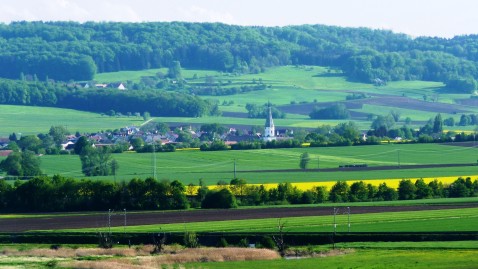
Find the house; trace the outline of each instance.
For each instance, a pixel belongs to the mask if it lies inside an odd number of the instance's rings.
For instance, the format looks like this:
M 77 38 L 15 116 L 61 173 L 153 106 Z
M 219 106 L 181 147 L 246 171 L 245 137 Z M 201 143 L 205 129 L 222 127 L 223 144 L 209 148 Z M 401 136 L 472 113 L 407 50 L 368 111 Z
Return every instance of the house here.
M 95 143 L 97 144 L 93 144 L 92 147 L 95 148 L 111 147 L 115 145 L 114 144 L 108 143 Z
M 62 150 L 68 150 L 73 148 L 75 144 L 74 142 L 70 141 L 67 142 L 62 144 L 61 143 Z
M 7 147 L 10 141 L 8 138 L 0 138 L 0 149 Z
M 103 89 L 108 87 L 108 84 L 95 84 L 95 87 L 98 89 Z
M 108 85 L 108 87 L 113 88 L 120 90 L 125 90 L 127 89 L 123 83 L 119 82 L 115 83 L 112 83 Z
M 78 87 L 86 89 L 90 88 L 90 83 L 86 82 L 81 82 L 77 84 Z
M 0 150 L 0 157 L 6 157 L 10 155 L 13 151 L 14 150 Z

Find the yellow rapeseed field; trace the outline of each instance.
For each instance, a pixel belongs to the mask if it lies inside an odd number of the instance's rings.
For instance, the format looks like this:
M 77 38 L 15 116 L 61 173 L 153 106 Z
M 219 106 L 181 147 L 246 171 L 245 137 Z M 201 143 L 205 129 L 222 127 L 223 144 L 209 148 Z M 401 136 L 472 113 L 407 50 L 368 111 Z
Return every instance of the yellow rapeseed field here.
M 299 182 L 291 183 L 291 185 L 296 187 L 300 190 L 304 191 L 313 189 L 314 187 L 323 186 L 330 190 L 331 188 L 337 181 L 323 181 L 321 182 Z M 383 183 L 386 183 L 388 187 L 398 188 L 399 182 L 404 179 L 368 179 L 366 180 L 348 180 L 346 181 L 349 186 L 355 182 L 363 181 L 365 184 L 369 184 L 377 186 Z M 423 178 L 426 184 L 436 179 L 440 182 L 446 186 L 452 183 L 457 180 L 458 176 L 453 176 L 449 177 L 437 177 Z M 258 186 L 263 185 L 266 189 L 277 188 L 278 183 L 271 183 L 267 184 L 246 184 L 249 186 Z M 464 178 L 470 177 L 473 181 L 478 179 L 478 175 L 460 176 Z M 213 185 L 208 188 L 214 189 L 219 188 L 224 186 Z M 415 182 L 418 178 L 410 178 L 411 182 Z

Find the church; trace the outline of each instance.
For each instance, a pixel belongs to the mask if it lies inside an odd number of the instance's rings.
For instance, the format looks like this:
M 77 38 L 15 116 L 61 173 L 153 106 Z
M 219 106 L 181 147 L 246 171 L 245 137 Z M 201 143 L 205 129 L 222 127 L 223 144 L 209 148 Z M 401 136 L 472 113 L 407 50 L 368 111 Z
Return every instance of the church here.
M 276 140 L 275 132 L 275 128 L 272 116 L 272 113 L 270 105 L 269 104 L 268 111 L 268 115 L 266 119 L 265 126 L 265 128 L 263 138 L 264 141 L 269 141 Z

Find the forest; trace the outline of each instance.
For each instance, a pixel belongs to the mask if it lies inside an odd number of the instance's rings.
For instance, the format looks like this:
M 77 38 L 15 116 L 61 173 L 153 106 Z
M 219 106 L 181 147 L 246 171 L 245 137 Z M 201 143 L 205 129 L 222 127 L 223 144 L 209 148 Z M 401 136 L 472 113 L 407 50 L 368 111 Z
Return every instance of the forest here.
M 104 72 L 169 67 L 178 60 L 183 68 L 210 69 L 228 72 L 249 73 L 258 73 L 269 67 L 293 64 L 331 66 L 341 71 L 351 80 L 369 83 L 400 80 L 418 80 L 441 81 L 459 91 L 469 92 L 477 88 L 478 36 L 473 35 L 450 38 L 422 37 L 415 38 L 402 34 L 397 34 L 390 31 L 317 25 L 310 25 L 279 27 L 252 27 L 228 25 L 219 23 L 193 23 L 177 22 L 151 23 L 39 22 L 15 22 L 8 24 L 0 24 L 0 77 L 18 79 L 24 75 L 36 76 L 41 80 L 48 78 L 62 81 L 75 80 L 91 80 L 96 72 Z
M 198 97 L 183 93 L 164 91 L 147 90 L 122 92 L 114 89 L 101 89 L 94 91 L 79 88 L 75 85 L 71 86 L 64 83 L 57 83 L 34 81 L 32 82 L 17 80 L 0 79 L 0 104 L 5 104 L 39 106 L 48 106 L 65 108 L 102 113 L 113 115 L 133 113 L 137 112 L 142 113 L 147 112 L 154 116 L 165 116 L 198 117 L 208 115 L 217 115 L 219 112 L 216 104 Z

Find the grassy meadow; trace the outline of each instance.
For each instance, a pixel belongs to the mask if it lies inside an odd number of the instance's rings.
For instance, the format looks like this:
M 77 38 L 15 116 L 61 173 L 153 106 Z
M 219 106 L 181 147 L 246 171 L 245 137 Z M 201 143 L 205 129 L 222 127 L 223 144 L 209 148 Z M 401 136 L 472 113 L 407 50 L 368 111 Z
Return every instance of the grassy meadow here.
M 478 261 L 476 250 L 418 250 L 414 251 L 404 250 L 374 250 L 359 250 L 341 251 L 328 255 L 324 254 L 323 257 L 302 259 L 262 261 L 224 262 L 206 263 L 208 264 L 200 263 L 189 264 L 184 267 L 186 268 L 223 269 L 270 268 L 271 269 L 294 269 L 299 268 L 303 269 L 324 268 L 373 268 L 377 269 L 382 268 L 413 268 L 417 269 L 422 268 L 441 268 L 445 269 L 452 268 L 461 269 L 470 268 L 475 268 Z
M 220 110 L 226 112 L 247 112 L 245 108 L 247 103 L 263 104 L 269 101 L 278 106 L 294 103 L 310 103 L 315 102 L 319 105 L 323 102 L 345 101 L 346 96 L 354 92 L 360 92 L 368 94 L 392 96 L 402 96 L 422 100 L 424 95 L 437 97 L 437 102 L 448 104 L 453 104 L 455 99 L 469 98 L 469 94 L 445 93 L 442 89 L 444 84 L 437 82 L 413 81 L 405 81 L 391 82 L 384 86 L 378 87 L 373 85 L 348 81 L 342 74 L 326 67 L 314 66 L 308 67 L 282 66 L 268 69 L 265 73 L 240 75 L 207 70 L 195 70 L 183 69 L 183 75 L 190 85 L 204 83 L 207 76 L 213 76 L 216 81 L 225 83 L 223 87 L 238 87 L 260 81 L 269 86 L 265 90 L 249 92 L 241 94 L 221 96 L 202 96 L 202 98 L 217 100 L 220 105 Z M 6 136 L 11 133 L 34 134 L 47 132 L 52 125 L 66 125 L 70 131 L 91 132 L 118 128 L 128 125 L 138 125 L 142 124 L 142 119 L 134 117 L 106 117 L 98 114 L 64 109 L 0 105 L 0 119 L 3 125 L 0 131 L 0 136 Z M 164 122 L 190 124 L 218 123 L 235 125 L 260 126 L 264 124 L 264 119 L 251 119 L 239 117 L 218 117 L 184 118 L 156 118 L 155 120 Z M 419 107 L 412 109 L 404 109 L 391 106 L 365 105 L 360 109 L 353 109 L 353 111 L 368 114 L 387 115 L 392 109 L 401 112 L 401 121 L 408 117 L 415 121 L 423 122 L 435 116 L 435 112 L 426 111 Z M 276 126 L 284 128 L 315 128 L 323 124 L 335 125 L 346 121 L 343 120 L 311 120 L 307 115 L 290 114 L 284 119 L 275 119 Z M 168 73 L 166 68 L 137 71 L 126 71 L 96 74 L 95 80 L 99 82 L 109 82 L 126 81 L 139 82 L 143 76 L 155 76 L 157 72 Z M 363 130 L 369 129 L 371 122 L 366 120 L 357 120 L 358 127 Z M 458 127 L 448 128 L 457 131 L 464 130 L 474 130 L 472 126 Z M 442 118 L 454 117 L 457 122 L 461 115 L 442 113 Z M 462 107 L 471 113 L 478 113 L 478 109 L 473 107 Z M 229 105 L 222 105 L 224 101 L 233 103 Z M 399 121 L 398 126 L 403 123 Z
M 390 82 L 385 86 L 378 87 L 373 85 L 348 81 L 344 75 L 338 71 L 326 67 L 316 66 L 283 66 L 270 68 L 263 73 L 255 74 L 237 74 L 225 73 L 209 70 L 199 70 L 183 69 L 182 72 L 189 85 L 201 84 L 205 83 L 207 77 L 213 77 L 215 81 L 222 84 L 224 88 L 248 85 L 261 82 L 268 86 L 265 90 L 249 92 L 235 95 L 217 96 L 201 96 L 204 98 L 216 100 L 221 104 L 225 101 L 234 103 L 230 105 L 220 105 L 220 110 L 227 112 L 247 112 L 245 108 L 247 103 L 262 104 L 270 102 L 277 106 L 286 105 L 293 103 L 308 103 L 315 102 L 319 105 L 323 102 L 345 101 L 346 96 L 354 92 L 384 96 L 401 96 L 421 100 L 426 96 L 430 101 L 432 97 L 437 103 L 454 104 L 456 99 L 462 99 L 469 98 L 469 94 L 448 93 L 443 90 L 444 84 L 440 82 L 414 81 L 402 81 Z M 385 115 L 394 110 L 402 112 L 402 120 L 408 117 L 415 121 L 425 121 L 437 114 L 433 112 L 428 112 L 419 107 L 415 109 L 406 109 L 390 107 L 365 107 L 361 109 L 353 109 L 357 112 L 372 113 L 379 115 Z M 97 74 L 95 80 L 102 82 L 128 81 L 139 82 L 142 76 L 155 76 L 157 72 L 167 73 L 167 68 L 138 71 L 126 71 Z M 299 116 L 289 115 L 286 120 L 279 120 L 275 125 L 287 127 L 314 128 L 324 123 L 308 120 L 308 116 Z M 260 125 L 264 123 L 252 119 L 224 118 L 216 121 L 220 123 L 225 122 L 232 124 Z M 164 119 L 169 122 L 202 123 L 211 123 L 212 119 L 207 117 L 198 119 L 180 118 Z M 358 121 L 361 128 L 368 129 L 371 123 L 367 121 Z M 443 113 L 442 118 L 453 117 L 459 121 L 459 115 Z M 464 109 L 473 112 L 478 112 L 475 107 L 464 107 Z M 330 124 L 334 125 L 338 122 L 331 121 Z
M 339 248 L 334 250 L 331 245 L 313 249 L 314 253 L 313 257 L 306 257 L 299 259 L 281 259 L 276 252 L 265 249 L 228 248 L 216 249 L 207 248 L 191 249 L 183 249 L 177 246 L 167 246 L 164 255 L 151 255 L 152 246 L 148 245 L 131 248 L 98 249 L 91 246 L 63 246 L 57 250 L 51 250 L 49 245 L 1 245 L 0 250 L 6 254 L 0 257 L 0 267 L 9 268 L 154 268 L 178 268 L 185 269 L 210 268 L 233 269 L 250 268 L 299 268 L 310 269 L 319 267 L 324 268 L 476 268 L 477 256 L 476 241 L 466 242 L 461 241 L 451 242 L 432 242 L 432 244 L 444 246 L 440 248 L 423 248 L 428 242 L 413 242 L 387 243 L 388 248 L 381 248 L 379 243 L 366 243 L 363 249 L 359 243 L 351 246 L 338 244 Z
M 42 107 L 19 106 L 7 105 L 0 105 L 0 121 L 3 125 L 0 129 L 0 137 L 6 137 L 13 132 L 25 135 L 30 135 L 42 133 L 48 133 L 51 126 L 65 126 L 73 133 L 77 131 L 84 132 L 97 132 L 101 130 L 114 129 L 133 125 L 137 126 L 143 124 L 143 118 L 139 117 L 113 117 L 105 116 L 95 113 L 66 109 Z
M 236 176 L 254 184 L 289 182 L 317 182 L 343 180 L 377 180 L 411 178 L 453 177 L 478 175 L 478 168 L 474 166 L 413 169 L 398 169 L 398 162 L 403 165 L 460 163 L 476 163 L 478 156 L 478 149 L 471 147 L 458 147 L 435 144 L 385 144 L 387 145 L 346 147 L 278 149 L 233 151 L 202 152 L 198 150 L 180 150 L 169 153 L 156 153 L 156 173 L 158 179 L 177 179 L 186 184 L 192 183 L 197 184 L 199 179 L 203 179 L 207 185 L 214 185 L 220 180 L 230 181 L 233 177 L 234 159 L 236 163 Z M 112 155 L 118 162 L 117 180 L 128 180 L 134 178 L 145 178 L 153 175 L 153 155 L 149 153 L 140 153 L 129 152 Z M 82 178 L 80 159 L 75 155 L 46 155 L 41 157 L 41 168 L 48 176 L 57 174 L 69 177 Z M 397 166 L 397 169 L 382 171 L 337 171 L 327 172 L 320 169 L 335 168 L 345 164 L 367 164 L 371 166 Z M 307 151 L 311 158 L 309 169 L 319 169 L 319 171 L 292 171 L 299 168 L 300 155 Z M 98 177 L 96 179 L 113 180 L 112 176 L 107 177 Z
M 433 244 L 443 245 L 443 248 L 421 248 L 427 244 L 413 242 L 393 243 L 388 243 L 388 249 L 380 248 L 380 243 L 367 244 L 367 248 L 349 248 L 345 245 L 333 250 L 331 246 L 314 249 L 315 256 L 298 259 L 282 259 L 275 253 L 266 249 L 249 249 L 232 247 L 219 249 L 202 248 L 198 249 L 183 249 L 179 247 L 167 247 L 164 255 L 150 255 L 153 246 L 139 246 L 134 249 L 122 248 L 115 248 L 107 250 L 95 248 L 91 246 L 63 246 L 58 250 L 49 249 L 50 245 L 36 245 L 34 250 L 31 246 L 1 245 L 0 249 L 7 255 L 0 256 L 0 266 L 7 268 L 147 268 L 182 268 L 186 269 L 207 268 L 288 268 L 315 268 L 319 265 L 323 268 L 475 268 L 477 249 L 468 242 L 433 242 Z

